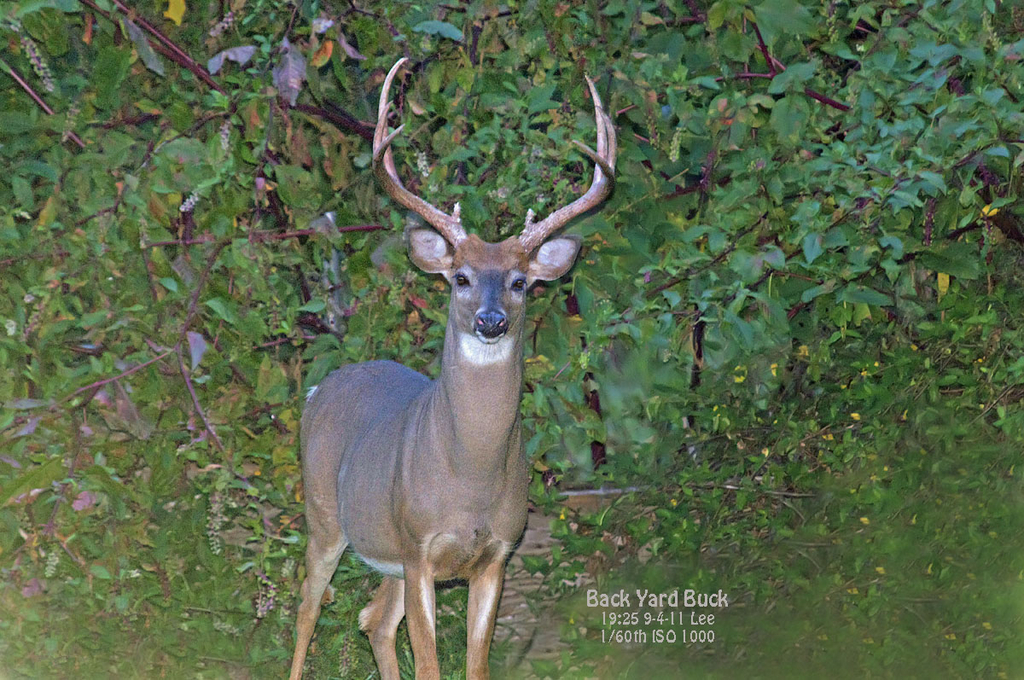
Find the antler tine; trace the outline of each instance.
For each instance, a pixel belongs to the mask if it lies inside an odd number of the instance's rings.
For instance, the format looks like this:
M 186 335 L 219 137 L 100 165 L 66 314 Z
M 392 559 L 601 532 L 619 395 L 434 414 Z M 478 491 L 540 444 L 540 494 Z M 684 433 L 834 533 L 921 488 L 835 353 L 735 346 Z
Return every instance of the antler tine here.
M 616 137 L 613 123 L 605 111 L 593 81 L 587 75 L 586 79 L 594 103 L 597 134 L 597 152 L 579 141 L 573 140 L 574 145 L 596 163 L 591 186 L 585 194 L 572 203 L 557 210 L 540 222 L 533 222 L 533 210 L 528 212 L 523 232 L 519 238 L 524 250 L 530 252 L 539 246 L 551 235 L 575 217 L 593 208 L 605 200 L 611 192 L 614 184 L 616 149 Z
M 404 124 L 387 135 L 387 117 L 390 104 L 389 92 L 393 80 L 402 66 L 407 62 L 409 58 L 402 58 L 396 62 L 387 75 L 383 84 L 378 107 L 378 117 L 373 139 L 372 158 L 373 171 L 378 181 L 392 199 L 421 216 L 454 246 L 467 237 L 462 226 L 457 203 L 452 215 L 445 213 L 409 191 L 399 179 L 390 144 L 404 130 Z

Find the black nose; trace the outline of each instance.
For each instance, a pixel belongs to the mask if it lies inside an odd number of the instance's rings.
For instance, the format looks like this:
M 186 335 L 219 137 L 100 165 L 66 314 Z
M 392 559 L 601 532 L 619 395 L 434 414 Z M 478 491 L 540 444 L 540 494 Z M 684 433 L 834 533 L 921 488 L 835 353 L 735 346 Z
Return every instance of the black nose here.
M 476 315 L 475 322 L 475 330 L 486 338 L 495 338 L 504 334 L 508 328 L 508 323 L 504 313 L 493 311 L 485 311 Z

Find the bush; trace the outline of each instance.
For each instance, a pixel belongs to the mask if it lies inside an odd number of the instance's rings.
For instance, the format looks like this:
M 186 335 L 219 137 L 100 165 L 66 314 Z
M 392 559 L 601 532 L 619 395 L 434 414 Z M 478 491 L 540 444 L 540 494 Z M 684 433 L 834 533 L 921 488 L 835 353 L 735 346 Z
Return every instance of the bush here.
M 400 54 L 413 58 L 399 114 L 407 128 L 395 151 L 402 176 L 437 205 L 461 204 L 465 224 L 489 240 L 514 234 L 530 207 L 542 214 L 575 198 L 590 180 L 591 164 L 569 141 L 593 142 L 594 122 L 582 75 L 594 76 L 621 140 L 615 196 L 601 211 L 576 222 L 585 249 L 571 279 L 534 290 L 523 413 L 537 505 L 552 512 L 558 549 L 528 567 L 547 575 L 547 601 L 558 600 L 572 653 L 532 668 L 551 677 L 674 677 L 682 663 L 695 673 L 1011 676 L 1021 668 L 1017 607 L 1021 579 L 1019 464 L 1024 443 L 1020 191 L 1024 13 L 996 2 L 684 2 L 340 3 L 263 1 L 230 3 L 145 3 L 130 12 L 119 0 L 24 0 L 2 9 L 4 85 L 0 93 L 0 321 L 0 438 L 0 653 L 15 676 L 228 674 L 244 667 L 258 677 L 280 676 L 289 657 L 303 533 L 296 438 L 304 391 L 342 363 L 389 357 L 436 376 L 444 325 L 445 287 L 411 272 L 397 235 L 406 217 L 374 186 L 367 140 L 383 75 Z M 608 646 L 578 584 L 600 587 L 725 589 L 733 599 L 709 644 Z M 321 675 L 369 674 L 374 667 L 353 616 L 370 583 L 361 565 L 345 561 L 336 579 L 350 585 L 318 629 L 332 651 L 313 656 Z M 633 489 L 596 513 L 563 508 L 559 490 L 600 485 Z M 462 643 L 452 643 L 447 667 L 458 668 Z

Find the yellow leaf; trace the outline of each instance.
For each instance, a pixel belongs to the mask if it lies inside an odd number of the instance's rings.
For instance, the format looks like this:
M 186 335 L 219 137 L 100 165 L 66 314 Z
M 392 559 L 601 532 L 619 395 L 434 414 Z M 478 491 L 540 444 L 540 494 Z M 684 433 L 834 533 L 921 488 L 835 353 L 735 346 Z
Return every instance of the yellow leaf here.
M 334 45 L 333 41 L 329 40 L 321 45 L 312 58 L 312 62 L 313 66 L 319 68 L 328 62 L 332 54 Z
M 165 11 L 164 16 L 174 21 L 176 25 L 181 25 L 182 19 L 186 10 L 185 0 L 168 0 L 168 9 Z
M 941 273 L 941 272 L 937 274 L 938 286 L 939 298 L 943 297 L 948 291 L 950 282 L 949 274 Z
M 47 227 L 55 220 L 58 206 L 56 195 L 51 195 L 46 201 L 43 208 L 40 212 L 36 224 L 37 227 Z

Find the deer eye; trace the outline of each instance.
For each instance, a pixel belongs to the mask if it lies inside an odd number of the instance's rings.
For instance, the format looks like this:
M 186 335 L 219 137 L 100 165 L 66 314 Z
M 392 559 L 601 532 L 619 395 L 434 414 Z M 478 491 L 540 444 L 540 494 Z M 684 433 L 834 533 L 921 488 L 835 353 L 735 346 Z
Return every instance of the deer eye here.
M 469 279 L 465 275 L 461 274 L 457 274 L 455 277 L 455 281 L 458 286 L 463 287 L 470 285 Z
M 511 286 L 512 290 L 519 292 L 525 290 L 526 280 L 522 278 L 517 278 L 519 279 L 514 280 Z

